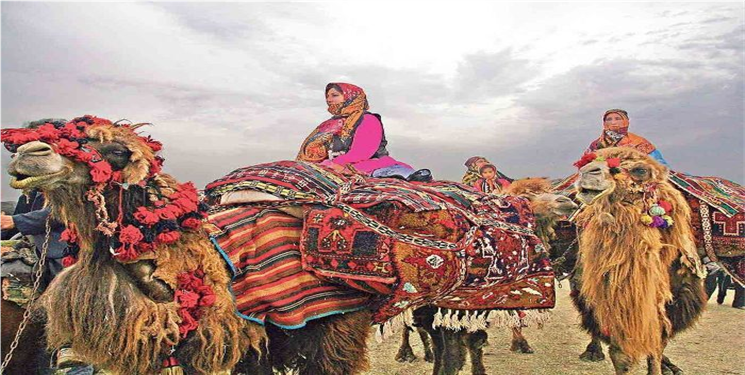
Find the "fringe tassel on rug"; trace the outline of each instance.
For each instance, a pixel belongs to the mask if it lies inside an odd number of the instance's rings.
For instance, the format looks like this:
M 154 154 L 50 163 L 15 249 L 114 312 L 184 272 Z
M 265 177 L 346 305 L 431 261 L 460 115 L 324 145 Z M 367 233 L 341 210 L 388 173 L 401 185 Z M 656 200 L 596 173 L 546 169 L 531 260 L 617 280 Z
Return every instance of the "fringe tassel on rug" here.
M 376 326 L 375 338 L 378 343 L 380 343 L 390 337 L 395 336 L 403 330 L 401 329 L 407 329 L 407 327 L 413 326 L 413 310 L 408 309 L 393 317 L 384 323 Z
M 442 327 L 446 329 L 457 330 L 465 329 L 469 332 L 473 332 L 477 330 L 483 330 L 489 327 L 507 327 L 512 328 L 519 327 L 536 326 L 540 328 L 551 319 L 550 311 L 546 309 L 534 310 L 503 310 L 481 311 L 442 309 L 438 309 L 433 322 L 433 328 Z

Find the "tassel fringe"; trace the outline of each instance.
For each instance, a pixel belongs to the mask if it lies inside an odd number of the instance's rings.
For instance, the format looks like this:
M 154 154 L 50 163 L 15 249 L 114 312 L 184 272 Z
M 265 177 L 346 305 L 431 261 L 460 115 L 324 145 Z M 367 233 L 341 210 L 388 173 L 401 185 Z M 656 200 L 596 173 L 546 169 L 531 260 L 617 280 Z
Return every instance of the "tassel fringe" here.
M 393 336 L 397 336 L 407 327 L 413 326 L 413 310 L 408 309 L 395 316 L 384 323 L 376 325 L 375 330 L 375 340 L 379 343 Z
M 507 327 L 512 328 L 519 327 L 536 326 L 540 328 L 551 319 L 550 311 L 546 309 L 528 310 L 494 310 L 488 311 L 472 310 L 463 310 L 441 309 L 439 307 L 433 322 L 433 328 L 441 327 L 453 330 L 460 330 L 464 329 L 470 332 L 474 332 L 478 330 L 484 330 L 490 327 Z

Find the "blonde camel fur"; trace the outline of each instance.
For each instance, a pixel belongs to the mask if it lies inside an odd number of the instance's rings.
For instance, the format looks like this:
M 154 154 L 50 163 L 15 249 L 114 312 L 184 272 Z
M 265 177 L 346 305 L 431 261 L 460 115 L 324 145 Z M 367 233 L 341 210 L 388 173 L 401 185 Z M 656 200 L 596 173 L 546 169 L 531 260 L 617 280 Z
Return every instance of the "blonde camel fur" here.
M 93 183 L 88 165 L 57 153 L 59 145 L 35 141 L 22 143 L 9 167 L 12 188 L 43 190 L 55 217 L 78 231 L 79 260 L 56 277 L 40 300 L 47 317 L 48 344 L 51 349 L 70 346 L 81 361 L 120 374 L 149 374 L 159 372 L 164 359 L 173 354 L 187 373 L 215 373 L 233 369 L 239 361 L 248 373 L 272 374 L 270 360 L 277 363 L 292 362 L 297 352 L 267 354 L 270 343 L 264 328 L 239 317 L 230 290 L 231 279 L 220 256 L 215 250 L 203 228 L 182 232 L 178 242 L 159 246 L 131 261 L 119 261 L 112 256 L 112 239 L 96 229 L 106 215 L 112 221 L 121 214 L 128 218 L 139 206 L 152 206 L 154 201 L 166 199 L 177 187 L 177 181 L 168 175 L 152 171 L 159 145 L 135 132 L 137 125 L 119 125 L 86 117 L 73 120 L 71 127 L 78 121 L 89 121 L 85 127 L 85 147 L 96 150 L 115 172 L 121 173 L 123 183 L 109 183 L 99 191 L 98 203 L 88 199 Z M 309 325 L 306 331 L 314 333 L 315 342 L 329 343 L 342 336 L 346 340 L 354 340 L 354 348 L 318 349 L 312 361 L 324 364 L 323 371 L 309 370 L 301 373 L 349 374 L 358 372 L 366 366 L 364 340 L 368 334 L 369 317 L 363 313 L 351 313 L 344 316 L 322 319 Z M 179 313 L 180 305 L 174 298 L 180 274 L 204 271 L 203 281 L 215 294 L 215 303 L 201 308 L 197 328 L 183 337 L 179 330 L 182 319 Z M 340 358 L 341 362 L 329 370 L 329 364 Z M 4 130 L 3 141 L 11 134 Z
M 579 241 L 579 262 L 582 272 L 578 300 L 585 328 L 596 333 L 611 345 L 611 355 L 617 374 L 626 373 L 635 361 L 648 357 L 649 374 L 661 374 L 661 363 L 665 346 L 676 333 L 692 325 L 700 314 L 705 303 L 702 281 L 703 271 L 695 247 L 690 224 L 690 209 L 680 192 L 668 182 L 665 168 L 651 158 L 635 150 L 626 148 L 610 148 L 595 152 L 599 158 L 580 168 L 580 177 L 576 184 L 578 200 L 586 204 L 575 220 L 582 229 Z M 671 204 L 672 227 L 664 229 L 648 226 L 642 222 L 642 215 L 646 214 L 650 206 L 659 201 L 665 201 Z M 605 159 L 620 158 L 620 167 L 611 169 Z

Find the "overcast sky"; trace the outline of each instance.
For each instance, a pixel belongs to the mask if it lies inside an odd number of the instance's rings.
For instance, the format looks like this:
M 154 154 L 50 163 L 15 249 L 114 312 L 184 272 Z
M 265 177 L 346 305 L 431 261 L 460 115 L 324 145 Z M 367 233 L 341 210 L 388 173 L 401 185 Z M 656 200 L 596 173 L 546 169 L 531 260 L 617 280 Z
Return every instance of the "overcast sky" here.
M 291 3 L 2 3 L 2 126 L 15 127 L 26 121 L 47 117 L 70 118 L 84 114 L 156 124 L 145 131 L 164 143 L 165 169 L 181 180 L 194 180 L 200 187 L 240 166 L 294 158 L 303 139 L 319 123 L 327 118 L 323 89 L 331 81 L 353 82 L 366 90 L 372 111 L 382 114 L 391 155 L 418 168 L 431 168 L 436 178 L 460 180 L 467 157 L 483 154 L 511 177 L 537 176 L 562 177 L 574 172 L 571 164 L 600 132 L 603 112 L 610 107 L 629 111 L 632 131 L 652 140 L 675 170 L 700 175 L 717 175 L 743 184 L 745 6 L 741 3 L 532 3 L 524 4 L 402 3 Z M 17 196 L 2 182 L 3 200 Z M 3 150 L 3 170 L 7 167 L 9 153 Z

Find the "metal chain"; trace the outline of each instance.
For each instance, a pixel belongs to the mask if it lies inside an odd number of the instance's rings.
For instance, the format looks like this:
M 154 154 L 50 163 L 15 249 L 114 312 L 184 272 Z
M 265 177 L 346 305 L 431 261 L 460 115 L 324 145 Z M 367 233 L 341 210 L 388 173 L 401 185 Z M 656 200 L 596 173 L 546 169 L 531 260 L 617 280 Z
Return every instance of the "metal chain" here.
M 37 293 L 39 290 L 46 260 L 51 230 L 51 215 L 48 215 L 46 222 L 46 227 L 45 240 L 42 246 L 40 258 L 37 264 L 38 268 L 35 273 L 34 277 L 33 290 L 31 296 L 32 300 L 29 301 L 23 315 L 23 318 L 19 326 L 14 339 L 10 346 L 10 348 L 4 359 L 0 368 L 0 375 L 3 373 L 12 358 L 13 353 L 19 343 L 20 338 L 30 319 L 32 309 L 29 307 L 36 299 Z

